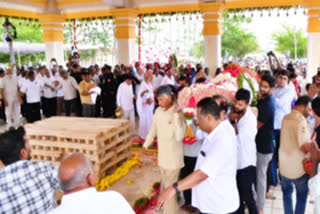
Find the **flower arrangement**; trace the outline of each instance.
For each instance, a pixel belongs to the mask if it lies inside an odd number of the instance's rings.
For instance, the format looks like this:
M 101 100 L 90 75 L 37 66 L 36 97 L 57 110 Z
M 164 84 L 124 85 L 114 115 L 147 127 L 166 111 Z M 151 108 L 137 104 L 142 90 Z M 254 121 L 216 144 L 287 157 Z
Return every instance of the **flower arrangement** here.
M 229 64 L 223 72 L 224 73 L 230 73 L 232 77 L 235 77 L 236 78 L 240 75 L 241 71 L 240 66 L 238 66 L 235 64 Z
M 210 81 L 206 83 L 198 83 L 194 84 L 189 87 L 185 87 L 182 91 L 179 92 L 178 98 L 178 102 L 183 109 L 186 108 L 191 107 L 189 106 L 190 100 L 190 98 L 194 97 L 195 105 L 191 108 L 196 108 L 196 104 L 202 99 L 207 97 L 211 97 L 217 94 L 219 94 L 223 95 L 229 100 L 233 100 L 235 94 L 237 90 L 237 84 L 235 79 L 231 78 L 230 74 L 224 75 L 226 74 L 221 74 L 216 77 Z
M 161 187 L 160 182 L 157 182 L 152 185 L 151 189 L 146 192 L 143 196 L 137 199 L 133 205 L 133 208 L 136 214 L 146 214 L 148 210 L 154 210 L 157 203 L 157 198 L 159 195 L 161 191 Z M 147 195 L 151 195 L 150 197 Z
M 197 142 L 197 140 L 192 131 L 191 125 L 192 125 L 194 117 L 196 104 L 195 103 L 195 98 L 192 96 L 189 101 L 189 107 L 185 108 L 184 111 L 184 115 L 187 125 L 187 129 L 185 137 L 183 140 L 183 144 L 190 144 L 190 145 L 196 142 Z
M 258 96 L 256 91 L 257 85 L 257 77 L 254 72 L 253 73 L 250 69 L 242 67 L 238 64 L 236 64 L 232 63 L 234 64 L 229 64 L 225 70 L 224 69 L 223 73 L 230 73 L 232 77 L 237 78 L 238 88 L 245 88 L 251 91 L 252 97 L 252 101 L 251 105 L 254 106 L 256 106 L 258 101 Z M 247 88 L 245 86 L 246 83 Z
M 96 189 L 100 190 L 98 191 L 103 191 L 108 188 L 115 182 L 129 173 L 130 168 L 134 167 L 133 166 L 141 164 L 141 163 L 138 157 L 135 156 L 131 159 L 133 160 L 128 160 L 125 162 L 119 167 L 116 170 L 112 175 L 107 176 L 100 181 L 100 182 L 96 184 Z
M 251 91 L 253 97 L 252 102 L 252 106 L 256 106 L 258 97 L 256 91 L 258 88 L 258 84 L 254 73 L 248 69 L 236 64 L 230 64 L 224 71 L 212 79 L 208 82 L 199 84 L 197 83 L 185 88 L 179 93 L 178 98 L 178 103 L 184 108 L 189 108 L 189 101 L 191 97 L 194 97 L 196 105 L 202 99 L 207 97 L 211 97 L 218 94 L 224 96 L 229 102 L 233 101 L 236 93 L 239 88 L 245 88 Z
M 252 92 L 253 99 L 252 100 L 252 106 L 257 106 L 258 102 L 258 94 L 256 92 L 255 88 L 253 84 L 252 79 L 250 79 L 250 78 L 246 76 L 244 72 L 240 72 L 242 73 L 237 77 L 238 83 L 239 88 L 243 88 L 244 86 L 243 84 L 245 80 L 247 82 Z

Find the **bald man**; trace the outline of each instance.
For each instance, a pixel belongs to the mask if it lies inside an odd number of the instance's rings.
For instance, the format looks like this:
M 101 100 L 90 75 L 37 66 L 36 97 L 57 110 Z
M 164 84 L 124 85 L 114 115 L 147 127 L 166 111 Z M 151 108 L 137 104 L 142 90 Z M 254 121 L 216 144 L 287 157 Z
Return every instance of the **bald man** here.
M 134 212 L 127 201 L 126 201 L 122 195 L 114 191 L 97 192 L 95 188 L 96 183 L 91 164 L 87 156 L 80 153 L 75 153 L 62 160 L 59 170 L 59 176 L 64 193 L 64 195 L 61 201 L 61 205 L 49 214 L 69 213 L 86 214 L 90 213 L 99 214 L 134 214 Z

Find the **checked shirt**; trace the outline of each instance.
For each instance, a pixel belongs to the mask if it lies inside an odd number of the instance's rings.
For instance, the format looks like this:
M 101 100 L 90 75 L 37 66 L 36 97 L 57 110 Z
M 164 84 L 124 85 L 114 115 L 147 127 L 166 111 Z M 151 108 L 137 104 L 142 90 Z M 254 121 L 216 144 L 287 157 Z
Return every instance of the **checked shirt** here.
M 55 190 L 61 190 L 58 175 L 58 170 L 52 163 L 45 161 L 35 161 L 33 162 L 25 160 L 21 160 L 11 164 L 0 170 L 0 214 L 7 214 L 46 213 L 56 207 L 56 199 Z

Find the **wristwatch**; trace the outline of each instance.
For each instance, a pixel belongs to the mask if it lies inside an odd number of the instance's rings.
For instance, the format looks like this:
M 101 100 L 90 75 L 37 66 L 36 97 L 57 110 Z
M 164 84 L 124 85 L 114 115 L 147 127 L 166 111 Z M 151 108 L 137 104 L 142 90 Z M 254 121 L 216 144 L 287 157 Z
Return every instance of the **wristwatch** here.
M 178 183 L 176 181 L 173 185 L 174 190 L 175 188 L 176 193 L 177 193 L 181 192 L 178 190 Z

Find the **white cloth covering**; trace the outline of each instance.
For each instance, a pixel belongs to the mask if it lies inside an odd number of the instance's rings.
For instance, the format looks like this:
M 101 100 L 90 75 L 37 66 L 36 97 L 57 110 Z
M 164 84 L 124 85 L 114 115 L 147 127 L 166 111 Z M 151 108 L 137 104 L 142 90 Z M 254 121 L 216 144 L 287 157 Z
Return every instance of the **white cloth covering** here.
M 90 88 L 89 93 L 94 92 L 90 95 L 91 97 L 92 103 L 95 104 L 96 104 L 96 100 L 97 96 L 101 94 L 101 89 L 99 87 L 95 87 L 91 89 Z

